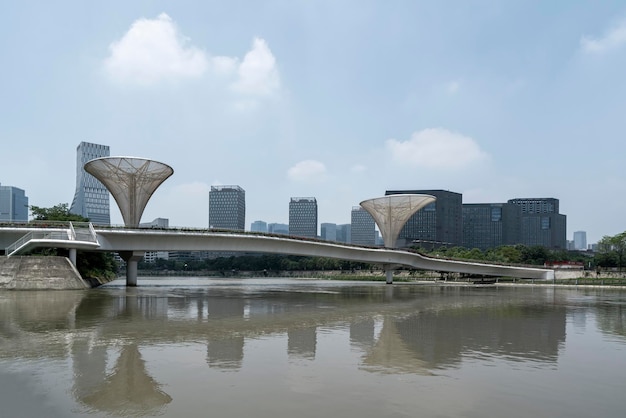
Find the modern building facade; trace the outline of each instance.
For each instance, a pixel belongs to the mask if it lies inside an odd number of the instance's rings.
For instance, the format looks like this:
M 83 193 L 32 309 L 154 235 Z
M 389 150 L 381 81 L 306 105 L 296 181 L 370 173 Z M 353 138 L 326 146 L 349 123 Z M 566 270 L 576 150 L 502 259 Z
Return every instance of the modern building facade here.
M 554 198 L 518 198 L 511 199 L 507 202 L 519 206 L 521 211 L 520 238 L 519 243 L 529 246 L 541 246 L 553 249 L 566 249 L 566 216 L 559 213 L 559 200 Z
M 268 226 L 268 233 L 278 234 L 282 234 L 286 235 L 289 234 L 289 226 L 288 224 L 278 223 L 269 223 Z
M 318 207 L 315 197 L 292 197 L 289 204 L 289 235 L 312 238 L 317 238 Z
M 372 246 L 376 245 L 376 239 L 375 222 L 372 216 L 366 210 L 359 206 L 352 207 L 351 216 L 351 243 L 359 245 Z
M 267 233 L 268 231 L 268 226 L 266 222 L 259 220 L 257 221 L 252 222 L 250 231 L 252 232 L 256 232 Z
M 245 191 L 239 186 L 231 185 L 229 186 L 211 186 L 209 194 L 209 228 L 224 229 L 244 231 L 245 227 Z
M 12 222 L 16 221 L 23 222 L 28 222 L 29 202 L 24 190 L 13 186 L 2 186 L 0 183 L 0 221 L 8 221 Z
M 154 263 L 158 259 L 169 260 L 169 251 L 146 251 L 144 255 L 144 261 L 148 263 Z M 139 226 L 141 228 L 147 228 L 151 229 L 158 228 L 169 228 L 169 218 L 155 218 L 152 222 L 144 223 L 140 223 Z
M 108 189 L 97 179 L 92 175 L 85 171 L 84 167 L 87 162 L 97 158 L 110 157 L 110 146 L 86 142 L 81 142 L 77 148 L 76 173 L 76 187 L 75 194 L 69 212 L 75 214 L 88 218 L 92 223 L 100 225 L 110 225 L 110 195 Z
M 586 231 L 576 231 L 573 233 L 574 249 L 577 250 L 587 250 L 587 244 Z
M 337 241 L 337 225 L 334 223 L 321 223 L 320 228 L 321 235 L 320 233 L 320 235 L 322 240 L 331 241 Z
M 521 211 L 519 206 L 509 203 L 475 203 L 475 204 L 462 204 L 463 222 L 463 246 L 467 248 L 476 248 L 482 250 L 498 247 L 504 245 L 513 245 L 518 243 L 520 239 Z
M 336 238 L 337 242 L 346 243 L 350 243 L 352 242 L 351 237 L 351 224 L 341 224 L 336 226 Z
M 428 248 L 442 246 L 460 246 L 463 242 L 462 194 L 444 190 L 388 190 L 384 195 L 405 194 L 424 194 L 434 196 L 436 201 L 425 206 L 409 218 L 399 235 L 396 247 L 408 247 L 414 245 L 424 246 Z

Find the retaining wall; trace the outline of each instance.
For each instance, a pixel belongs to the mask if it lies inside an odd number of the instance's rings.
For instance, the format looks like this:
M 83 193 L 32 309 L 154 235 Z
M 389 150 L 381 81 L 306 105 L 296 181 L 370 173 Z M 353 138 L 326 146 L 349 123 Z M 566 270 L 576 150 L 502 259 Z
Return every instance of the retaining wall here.
M 68 258 L 57 256 L 14 256 L 10 257 L 0 256 L 0 289 L 21 290 L 39 290 L 54 289 L 58 290 L 79 289 L 88 289 L 92 287 L 89 283 L 84 280 L 72 264 Z

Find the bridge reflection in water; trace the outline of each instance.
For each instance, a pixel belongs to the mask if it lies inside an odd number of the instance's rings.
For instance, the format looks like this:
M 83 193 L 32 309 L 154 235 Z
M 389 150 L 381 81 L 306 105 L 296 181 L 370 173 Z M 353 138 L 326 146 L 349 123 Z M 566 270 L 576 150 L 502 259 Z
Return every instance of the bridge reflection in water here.
M 510 290 L 426 287 L 403 285 L 396 287 L 381 286 L 300 284 L 287 290 L 269 285 L 248 285 L 243 282 L 216 281 L 207 288 L 106 288 L 84 292 L 14 292 L 0 294 L 0 361 L 70 359 L 73 367 L 73 394 L 76 401 L 88 408 L 113 414 L 151 415 L 157 413 L 176 399 L 159 367 L 168 361 L 167 356 L 154 354 L 159 347 L 185 356 L 185 347 L 203 345 L 205 352 L 204 366 L 219 372 L 238 373 L 245 367 L 247 357 L 261 340 L 271 340 L 280 350 L 266 353 L 268 361 L 284 352 L 290 362 L 314 362 L 332 333 L 332 347 L 346 345 L 360 358 L 357 367 L 366 372 L 432 375 L 460 367 L 462 362 L 475 356 L 541 364 L 545 368 L 556 368 L 559 352 L 565 342 L 566 310 L 551 289 L 520 289 L 518 297 L 511 297 Z M 193 356 L 189 356 L 189 374 L 202 367 Z

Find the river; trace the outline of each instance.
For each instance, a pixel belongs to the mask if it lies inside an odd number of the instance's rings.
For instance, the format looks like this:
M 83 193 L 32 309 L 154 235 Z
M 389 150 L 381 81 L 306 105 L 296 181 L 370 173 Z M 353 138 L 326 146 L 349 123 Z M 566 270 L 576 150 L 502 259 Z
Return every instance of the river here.
M 474 286 L 371 283 L 292 279 L 139 278 L 139 288 L 126 288 L 120 280 L 89 291 L 0 291 L 0 418 L 37 417 L 126 417 L 149 416 L 178 417 L 508 417 L 625 417 L 624 383 L 626 367 L 626 290 L 620 289 L 586 288 L 556 288 L 552 286 Z

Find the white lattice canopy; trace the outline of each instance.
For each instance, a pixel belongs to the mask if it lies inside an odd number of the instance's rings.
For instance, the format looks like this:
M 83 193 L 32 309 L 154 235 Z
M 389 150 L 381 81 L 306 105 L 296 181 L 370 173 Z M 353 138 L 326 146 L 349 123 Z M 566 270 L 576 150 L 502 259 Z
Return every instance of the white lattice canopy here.
M 152 160 L 134 157 L 104 157 L 91 160 L 85 164 L 84 169 L 105 185 L 117 203 L 123 218 L 125 226 L 134 227 L 138 226 L 143 212 L 148 201 L 157 188 L 169 177 L 173 174 L 173 169 L 166 164 Z
M 394 247 L 397 239 L 402 228 L 409 218 L 420 209 L 437 199 L 433 196 L 424 194 L 396 194 L 362 201 L 360 204 L 374 219 L 379 229 L 384 241 L 385 247 L 390 248 Z

